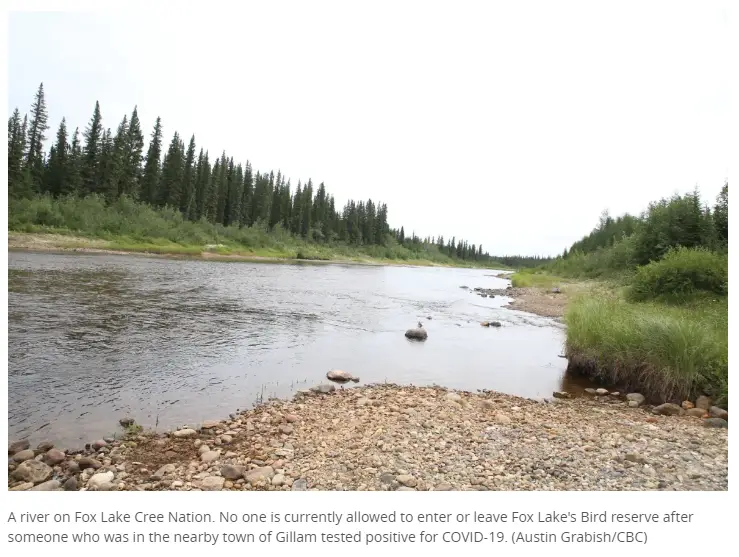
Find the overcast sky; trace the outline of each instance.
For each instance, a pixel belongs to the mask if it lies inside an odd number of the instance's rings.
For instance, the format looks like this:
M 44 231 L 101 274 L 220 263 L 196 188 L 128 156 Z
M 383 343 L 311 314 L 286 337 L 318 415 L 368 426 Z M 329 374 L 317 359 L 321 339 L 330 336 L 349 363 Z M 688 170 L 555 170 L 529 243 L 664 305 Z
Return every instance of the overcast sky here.
M 152 11 L 153 1 L 124 13 L 14 13 L 9 16 L 9 115 L 16 106 L 27 112 L 39 82 L 45 82 L 52 138 L 62 116 L 82 131 L 99 99 L 105 126 L 113 129 L 136 104 L 148 139 L 156 117 L 161 115 L 167 144 L 175 130 L 214 153 L 226 152 L 260 170 L 280 169 L 297 185 L 297 179 L 323 181 L 341 206 L 349 198 L 387 202 L 391 227 L 404 225 L 407 233 L 463 237 L 496 254 L 555 254 L 591 230 L 604 208 L 615 214 L 640 212 L 650 201 L 698 186 L 711 203 L 728 176 L 729 136 L 729 2 L 566 2 L 539 2 L 365 2 L 361 10 L 355 2 L 260 2 L 257 7 L 210 1 L 192 10 L 177 2 L 166 10 Z

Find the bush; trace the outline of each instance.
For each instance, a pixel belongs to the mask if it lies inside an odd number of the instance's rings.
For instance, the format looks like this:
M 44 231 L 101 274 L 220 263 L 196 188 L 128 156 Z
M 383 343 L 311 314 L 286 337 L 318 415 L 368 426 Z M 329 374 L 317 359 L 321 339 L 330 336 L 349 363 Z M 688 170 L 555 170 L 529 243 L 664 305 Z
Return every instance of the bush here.
M 669 251 L 663 259 L 638 268 L 633 280 L 629 293 L 631 299 L 638 301 L 652 299 L 681 300 L 705 293 L 725 296 L 728 292 L 728 257 L 700 248 L 693 249 L 680 247 Z

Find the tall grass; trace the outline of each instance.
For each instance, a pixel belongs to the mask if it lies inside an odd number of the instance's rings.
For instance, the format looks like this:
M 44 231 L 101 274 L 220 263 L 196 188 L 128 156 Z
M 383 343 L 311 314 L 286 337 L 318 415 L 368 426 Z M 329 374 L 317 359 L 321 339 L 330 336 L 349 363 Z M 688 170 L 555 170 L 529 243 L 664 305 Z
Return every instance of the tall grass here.
M 551 288 L 555 286 L 559 286 L 562 282 L 561 278 L 539 271 L 532 269 L 523 269 L 511 275 L 511 284 L 515 287 L 530 287 Z
M 714 393 L 716 403 L 728 404 L 728 307 L 724 301 L 701 305 L 673 307 L 662 304 L 633 304 L 614 297 L 583 297 L 571 301 L 565 316 L 567 327 L 566 351 L 571 367 L 605 383 L 637 390 L 648 397 L 657 400 L 681 400 L 694 397 L 704 390 Z

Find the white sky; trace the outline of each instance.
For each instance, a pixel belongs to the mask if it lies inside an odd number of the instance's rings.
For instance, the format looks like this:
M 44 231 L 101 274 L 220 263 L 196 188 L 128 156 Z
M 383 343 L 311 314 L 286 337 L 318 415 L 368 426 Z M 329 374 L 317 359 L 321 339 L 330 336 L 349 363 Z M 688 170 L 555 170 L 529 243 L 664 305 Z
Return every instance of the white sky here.
M 650 201 L 698 186 L 711 204 L 728 174 L 730 90 L 729 83 L 729 2 L 567 2 L 551 2 L 365 2 L 361 9 L 353 2 L 261 2 L 256 6 L 211 1 L 192 5 L 149 1 L 115 13 L 14 13 L 9 15 L 8 78 L 8 115 L 15 106 L 27 112 L 39 82 L 45 82 L 52 138 L 63 114 L 71 128 L 84 129 L 99 99 L 106 127 L 113 129 L 136 104 L 148 139 L 156 116 L 162 116 L 166 144 L 175 130 L 216 154 L 223 150 L 262 171 L 281 169 L 296 186 L 298 178 L 324 182 L 341 206 L 349 197 L 387 202 L 391 227 L 404 225 L 408 233 L 462 237 L 495 254 L 556 254 L 591 230 L 604 208 L 615 214 L 640 212 Z M 92 6 L 96 3 L 56 2 L 60 5 Z M 53 4 L 26 2 L 15 7 Z

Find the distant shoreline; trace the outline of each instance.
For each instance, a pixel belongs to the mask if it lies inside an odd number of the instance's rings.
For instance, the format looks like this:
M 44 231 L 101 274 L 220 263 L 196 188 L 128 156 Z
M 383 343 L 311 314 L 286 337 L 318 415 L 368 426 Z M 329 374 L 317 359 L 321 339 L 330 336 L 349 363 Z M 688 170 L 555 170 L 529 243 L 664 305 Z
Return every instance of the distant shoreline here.
M 268 256 L 245 253 L 222 252 L 205 249 L 199 246 L 183 247 L 182 248 L 152 245 L 144 245 L 134 248 L 119 248 L 114 241 L 50 233 L 29 233 L 8 231 L 8 252 L 31 252 L 65 254 L 75 253 L 82 254 L 153 257 L 168 259 L 199 260 L 225 262 L 278 263 L 295 264 L 325 264 L 412 267 L 460 268 L 488 270 L 505 270 L 499 267 L 473 267 L 441 264 L 425 260 L 418 260 L 412 263 L 404 260 L 387 260 L 368 257 L 359 259 L 305 259 L 294 257 Z

